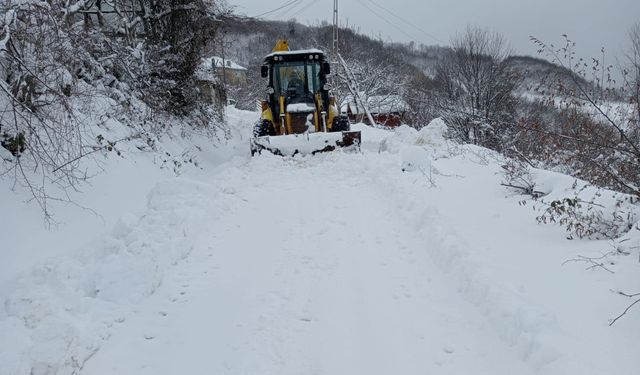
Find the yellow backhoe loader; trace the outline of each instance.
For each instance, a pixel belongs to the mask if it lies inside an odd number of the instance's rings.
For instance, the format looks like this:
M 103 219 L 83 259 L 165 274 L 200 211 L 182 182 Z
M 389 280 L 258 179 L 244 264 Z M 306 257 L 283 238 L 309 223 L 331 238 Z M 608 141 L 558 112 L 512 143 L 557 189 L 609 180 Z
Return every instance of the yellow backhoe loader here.
M 314 154 L 319 152 L 332 151 L 338 148 L 347 147 L 359 149 L 361 138 L 360 131 L 350 131 L 350 123 L 347 115 L 341 115 L 334 97 L 330 96 L 326 76 L 330 74 L 330 65 L 322 51 L 315 49 L 290 51 L 286 40 L 279 40 L 271 54 L 267 55 L 261 68 L 261 76 L 268 79 L 267 98 L 262 103 L 261 117 L 254 127 L 254 136 L 251 140 L 251 150 L 252 156 L 265 150 L 274 154 L 284 156 L 292 156 L 296 154 Z

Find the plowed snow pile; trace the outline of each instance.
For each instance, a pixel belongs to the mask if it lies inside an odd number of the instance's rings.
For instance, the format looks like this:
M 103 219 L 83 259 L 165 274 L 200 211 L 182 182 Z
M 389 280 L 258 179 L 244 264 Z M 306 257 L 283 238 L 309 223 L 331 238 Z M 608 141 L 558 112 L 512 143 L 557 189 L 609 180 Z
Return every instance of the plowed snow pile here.
M 447 126 L 439 119 L 419 132 L 405 126 L 389 132 L 355 124 L 354 130 L 362 130 L 362 153 L 336 152 L 304 157 L 248 156 L 248 136 L 255 114 L 230 109 L 230 121 L 239 129 L 227 148 L 236 155 L 224 163 L 204 150 L 200 154 L 202 170 L 162 179 L 148 192 L 144 209 L 123 215 L 110 230 L 77 249 L 66 249 L 64 241 L 50 244 L 58 255 L 0 284 L 0 374 L 572 374 L 637 374 L 637 349 L 640 345 L 640 311 L 632 311 L 612 327 L 607 325 L 629 302 L 610 290 L 640 291 L 638 255 L 617 258 L 606 270 L 564 261 L 580 255 L 597 256 L 611 249 L 608 241 L 566 240 L 563 228 L 536 224 L 537 211 L 517 203 L 523 199 L 501 186 L 501 156 L 477 147 L 450 144 L 443 136 Z M 552 194 L 575 182 L 570 177 L 538 171 Z M 629 250 L 640 245 L 640 236 L 635 229 L 628 236 Z M 129 176 L 120 183 L 135 185 L 136 181 Z M 127 211 L 115 198 L 112 204 Z

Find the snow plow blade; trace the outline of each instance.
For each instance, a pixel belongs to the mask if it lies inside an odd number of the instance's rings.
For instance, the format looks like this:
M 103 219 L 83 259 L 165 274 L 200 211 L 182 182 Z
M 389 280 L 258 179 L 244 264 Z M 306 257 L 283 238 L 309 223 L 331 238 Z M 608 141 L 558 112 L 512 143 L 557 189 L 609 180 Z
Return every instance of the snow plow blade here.
M 253 156 L 266 151 L 279 156 L 293 156 L 297 154 L 306 155 L 332 151 L 343 148 L 360 151 L 361 135 L 360 131 L 347 131 L 343 132 L 324 132 L 286 135 L 280 136 L 267 136 L 251 138 L 251 155 Z

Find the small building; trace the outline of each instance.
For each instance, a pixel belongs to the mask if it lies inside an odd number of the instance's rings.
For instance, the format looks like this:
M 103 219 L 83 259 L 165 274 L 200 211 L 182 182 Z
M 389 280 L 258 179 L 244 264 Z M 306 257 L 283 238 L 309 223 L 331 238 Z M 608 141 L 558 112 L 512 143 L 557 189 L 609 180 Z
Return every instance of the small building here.
M 245 86 L 247 83 L 247 69 L 244 67 L 228 59 L 224 59 L 217 56 L 213 56 L 203 59 L 202 65 L 210 69 L 225 85 L 240 86 Z
M 408 105 L 400 95 L 378 95 L 368 97 L 366 101 L 369 110 L 376 124 L 389 127 L 397 127 L 403 122 L 405 114 L 409 107 Z M 369 123 L 365 110 L 349 95 L 343 103 L 341 107 L 341 112 L 347 114 L 352 122 L 358 122 Z
M 212 103 L 224 105 L 227 101 L 227 97 L 226 92 L 222 84 L 211 65 L 211 63 L 203 59 L 203 61 L 196 69 L 194 73 L 197 83 L 198 90 L 201 95 L 201 100 L 206 103 Z

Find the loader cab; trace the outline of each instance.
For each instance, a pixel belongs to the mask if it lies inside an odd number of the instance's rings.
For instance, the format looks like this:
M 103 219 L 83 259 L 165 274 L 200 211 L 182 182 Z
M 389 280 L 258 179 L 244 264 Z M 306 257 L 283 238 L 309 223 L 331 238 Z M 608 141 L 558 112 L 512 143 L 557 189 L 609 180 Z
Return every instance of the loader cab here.
M 359 150 L 361 135 L 359 131 L 350 131 L 350 123 L 348 117 L 340 114 L 335 98 L 329 96 L 329 89 L 326 76 L 330 74 L 330 66 L 323 52 L 318 49 L 290 51 L 286 40 L 279 40 L 271 53 L 265 57 L 261 70 L 262 77 L 267 79 L 267 99 L 262 102 L 259 120 L 254 125 L 253 132 L 254 136 L 251 140 L 251 155 L 266 150 L 276 155 L 287 156 L 309 153 L 313 154 L 352 146 Z
M 330 67 L 323 52 L 316 49 L 300 51 L 278 51 L 266 56 L 261 71 L 262 78 L 268 78 L 267 97 L 267 102 L 276 117 L 281 113 L 280 104 L 280 97 L 284 98 L 286 105 L 306 105 L 313 108 L 315 95 L 319 94 L 322 100 L 323 106 L 322 110 L 327 111 L 329 103 L 329 93 L 327 87 L 327 76 L 330 72 Z

